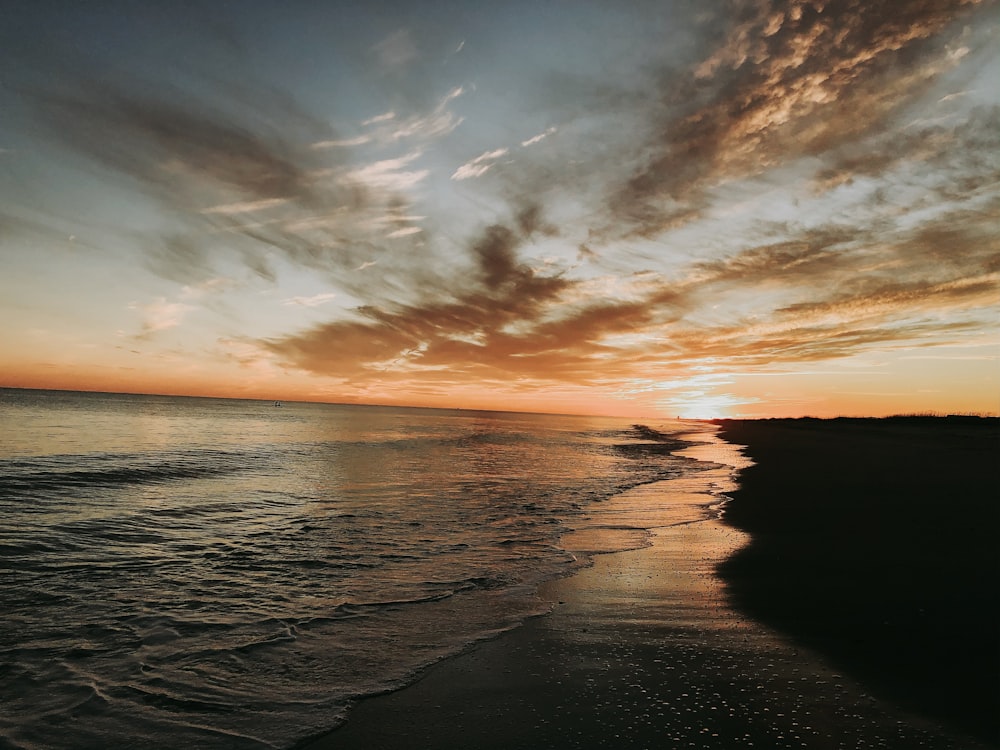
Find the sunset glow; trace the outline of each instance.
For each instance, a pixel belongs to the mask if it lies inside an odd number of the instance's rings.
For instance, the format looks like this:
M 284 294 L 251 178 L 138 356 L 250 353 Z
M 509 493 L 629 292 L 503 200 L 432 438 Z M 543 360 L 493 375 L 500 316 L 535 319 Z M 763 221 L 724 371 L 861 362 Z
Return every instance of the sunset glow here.
M 358 3 L 96 4 L 43 0 L 9 9 L 0 30 L 0 313 L 0 386 L 664 417 L 880 415 L 917 412 L 997 414 L 1000 399 L 1000 5 L 976 0 L 592 3 Z

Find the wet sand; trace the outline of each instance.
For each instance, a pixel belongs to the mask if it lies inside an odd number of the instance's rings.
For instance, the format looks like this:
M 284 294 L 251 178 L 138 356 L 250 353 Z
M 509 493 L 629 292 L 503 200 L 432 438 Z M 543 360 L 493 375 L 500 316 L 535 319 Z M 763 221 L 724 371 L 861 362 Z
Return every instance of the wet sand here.
M 953 727 L 907 711 L 877 697 L 824 656 L 783 633 L 759 624 L 729 605 L 729 594 L 715 571 L 718 565 L 747 543 L 747 535 L 720 521 L 710 507 L 719 499 L 696 491 L 698 484 L 680 480 L 641 487 L 613 499 L 575 539 L 582 549 L 599 547 L 600 526 L 638 514 L 659 514 L 649 547 L 596 557 L 593 566 L 545 586 L 540 594 L 553 604 L 552 613 L 431 667 L 411 687 L 356 703 L 345 726 L 302 746 L 313 750 L 336 748 L 638 748 L 655 747 L 734 748 L 844 748 L 883 747 L 976 749 L 989 746 Z M 703 475 L 720 491 L 731 489 L 729 468 Z M 710 445 L 691 450 L 704 457 L 732 458 L 732 449 Z

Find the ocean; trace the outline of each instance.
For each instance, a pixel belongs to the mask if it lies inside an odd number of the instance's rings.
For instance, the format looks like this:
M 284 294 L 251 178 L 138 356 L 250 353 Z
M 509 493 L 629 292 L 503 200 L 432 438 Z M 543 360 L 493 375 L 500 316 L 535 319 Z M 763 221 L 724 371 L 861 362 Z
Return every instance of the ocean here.
M 352 699 L 405 686 L 426 666 L 546 611 L 537 586 L 587 564 L 593 554 L 643 546 L 651 523 L 641 512 L 601 514 L 606 501 L 638 485 L 697 475 L 718 465 L 675 453 L 703 426 L 665 420 L 642 425 L 609 418 L 241 400 L 0 389 L 0 748 L 287 748 L 347 720 Z M 705 515 L 715 499 L 706 485 Z

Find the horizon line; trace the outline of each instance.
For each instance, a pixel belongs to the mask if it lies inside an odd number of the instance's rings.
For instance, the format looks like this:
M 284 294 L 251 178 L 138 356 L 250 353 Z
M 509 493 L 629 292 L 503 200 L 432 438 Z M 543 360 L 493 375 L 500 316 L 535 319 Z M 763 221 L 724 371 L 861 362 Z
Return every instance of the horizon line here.
M 575 416 L 596 418 L 629 419 L 634 417 L 593 414 L 578 412 L 548 412 L 524 410 L 507 410 L 457 406 L 451 407 L 379 403 L 375 402 L 365 403 L 341 401 L 330 401 L 234 396 L 222 396 L 168 393 L 156 393 L 137 391 L 115 391 L 61 388 L 48 388 L 0 385 L 0 390 L 40 391 L 58 393 L 83 393 L 101 395 L 121 395 L 169 398 L 185 398 L 284 403 L 313 404 L 317 405 L 415 409 L 443 411 L 460 411 L 505 414 L 518 414 L 548 416 Z M 929 411 L 917 411 L 879 416 L 868 414 L 845 414 L 823 417 L 806 414 L 796 416 L 764 417 L 681 417 L 659 417 L 671 421 L 684 422 L 713 423 L 729 421 L 756 421 L 803 420 L 826 421 L 841 419 L 862 419 L 873 420 L 931 418 L 937 419 L 960 418 L 1000 419 L 1000 412 L 970 412 L 948 413 Z

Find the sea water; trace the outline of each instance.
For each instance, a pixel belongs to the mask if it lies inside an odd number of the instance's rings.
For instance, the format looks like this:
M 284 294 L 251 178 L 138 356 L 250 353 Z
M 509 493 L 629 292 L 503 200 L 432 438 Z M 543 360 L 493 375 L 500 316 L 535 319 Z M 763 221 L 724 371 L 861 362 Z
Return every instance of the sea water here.
M 352 699 L 404 686 L 425 666 L 545 611 L 536 587 L 589 561 L 561 541 L 584 527 L 591 536 L 602 528 L 601 502 L 635 486 L 695 474 L 713 465 L 673 454 L 692 425 L 674 422 L 633 425 L 621 419 L 466 411 L 0 389 L 0 747 L 47 748 L 283 748 L 342 723 Z M 642 543 L 643 519 L 606 519 L 612 548 Z

